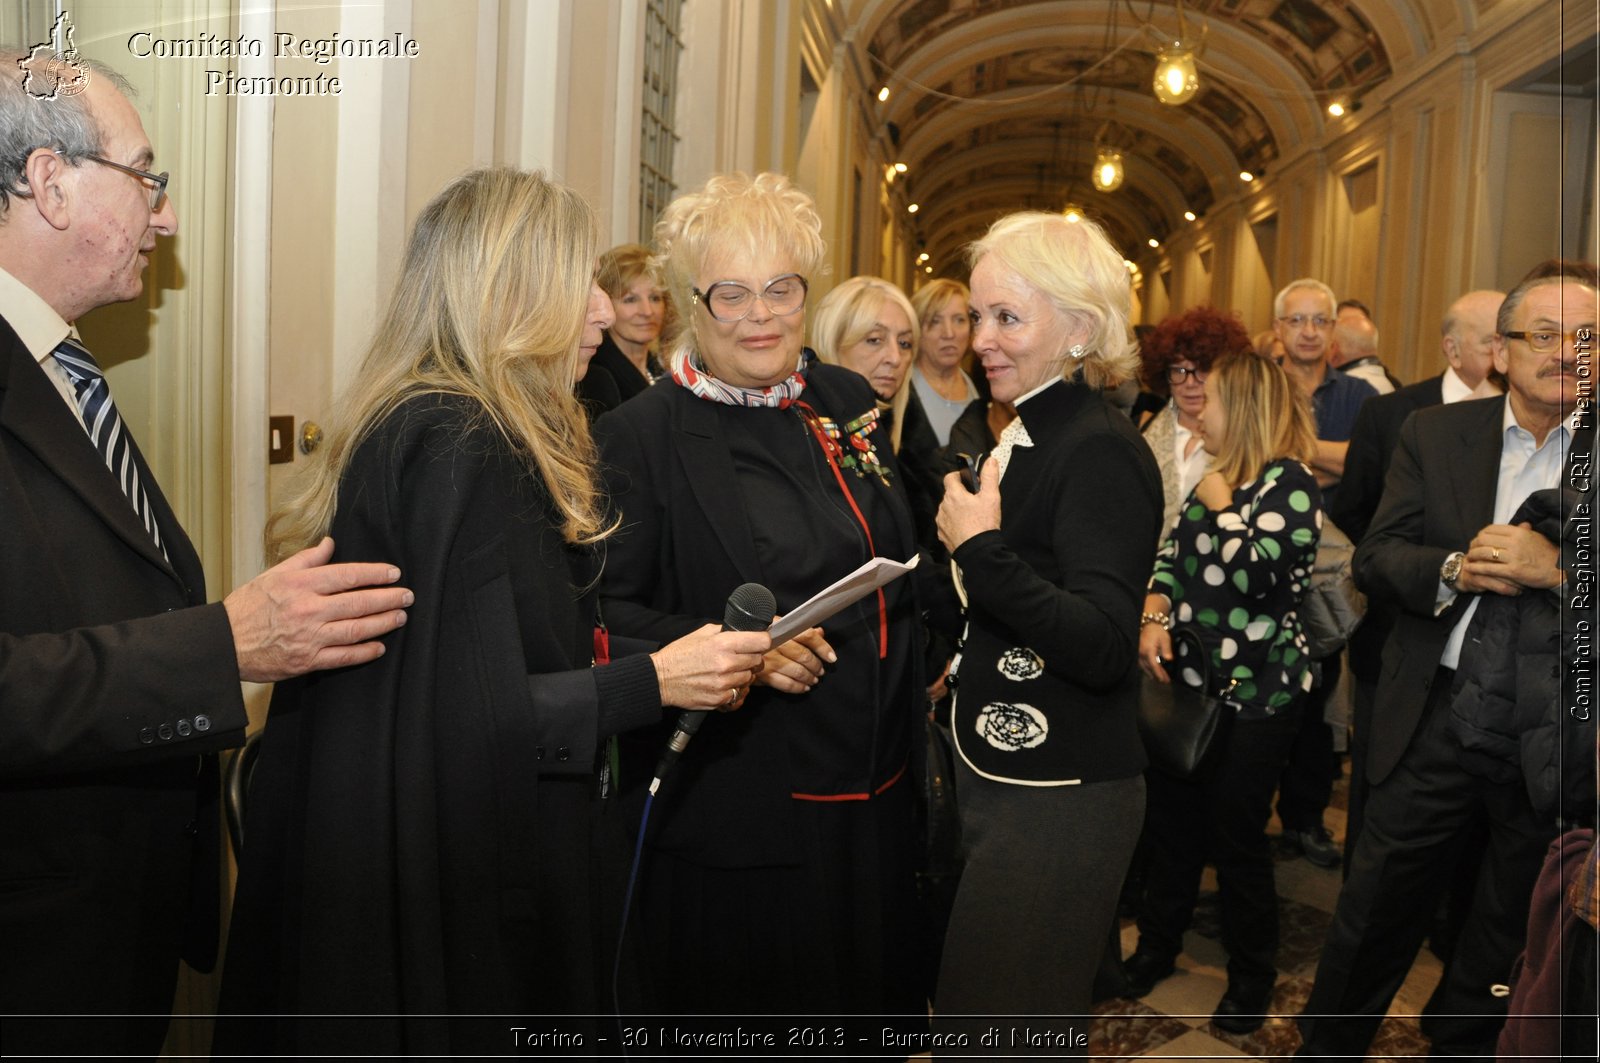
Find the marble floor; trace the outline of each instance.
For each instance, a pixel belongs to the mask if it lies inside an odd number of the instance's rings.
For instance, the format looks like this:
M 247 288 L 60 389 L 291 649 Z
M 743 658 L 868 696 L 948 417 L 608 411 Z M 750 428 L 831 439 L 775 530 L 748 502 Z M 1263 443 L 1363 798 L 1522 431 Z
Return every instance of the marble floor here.
M 1217 940 L 1218 928 L 1214 873 L 1208 869 L 1194 923 L 1186 937 L 1177 972 L 1140 1000 L 1115 999 L 1098 1005 L 1090 1034 L 1090 1056 L 1102 1060 L 1141 1059 L 1275 1059 L 1291 1055 L 1300 1042 L 1293 1020 L 1309 994 L 1319 952 L 1342 878 L 1338 869 L 1318 869 L 1275 839 L 1277 888 L 1280 896 L 1281 936 L 1278 960 L 1279 975 L 1270 1018 L 1261 1030 L 1242 1036 L 1225 1033 L 1210 1024 L 1210 1016 L 1226 988 L 1226 957 Z M 1428 1044 L 1415 1019 L 1437 983 L 1441 968 L 1439 960 L 1425 948 L 1420 954 L 1370 1050 L 1369 1059 L 1381 1061 L 1407 1059 L 1427 1054 Z M 1341 779 L 1324 822 L 1338 842 L 1343 843 L 1345 783 Z M 1138 935 L 1130 919 L 1121 921 L 1124 956 L 1133 950 Z M 1276 837 L 1281 829 L 1275 819 L 1267 830 Z

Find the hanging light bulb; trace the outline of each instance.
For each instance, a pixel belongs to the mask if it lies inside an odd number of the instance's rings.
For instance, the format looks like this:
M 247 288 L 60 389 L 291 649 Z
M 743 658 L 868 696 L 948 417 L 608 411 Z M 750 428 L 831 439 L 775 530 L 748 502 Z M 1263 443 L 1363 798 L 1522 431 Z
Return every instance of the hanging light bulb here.
M 1092 173 L 1092 181 L 1095 188 L 1102 192 L 1111 192 L 1120 187 L 1124 178 L 1124 171 L 1121 153 L 1110 147 L 1100 146 L 1096 152 L 1096 157 Z
M 1083 220 L 1084 214 L 1080 207 L 1074 203 L 1069 202 L 1063 210 L 1063 214 L 1066 220 L 1070 223 L 1077 223 Z
M 1177 106 L 1186 103 L 1196 94 L 1200 86 L 1196 68 L 1197 49 L 1179 40 L 1158 49 L 1153 88 L 1156 98 L 1164 104 Z
M 1188 102 L 1197 92 L 1200 86 L 1195 64 L 1204 48 L 1209 26 L 1203 22 L 1198 39 L 1189 35 L 1182 0 L 1177 0 L 1178 31 L 1176 38 L 1158 48 L 1156 65 L 1152 85 L 1157 99 L 1164 104 L 1177 106 Z

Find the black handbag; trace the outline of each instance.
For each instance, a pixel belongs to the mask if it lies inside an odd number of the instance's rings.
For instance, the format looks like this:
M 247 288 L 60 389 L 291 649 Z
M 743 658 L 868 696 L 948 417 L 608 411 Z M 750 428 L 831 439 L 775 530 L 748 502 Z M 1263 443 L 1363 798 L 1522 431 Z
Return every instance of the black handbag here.
M 1157 769 L 1184 778 L 1202 777 L 1216 759 L 1233 721 L 1234 707 L 1226 698 L 1237 681 L 1230 681 L 1224 690 L 1211 674 L 1210 655 L 1198 633 L 1192 627 L 1176 627 L 1170 632 L 1175 649 L 1172 662 L 1164 662 L 1171 682 L 1164 684 L 1144 674 L 1137 717 L 1139 730 L 1151 762 Z M 1190 649 L 1185 661 L 1201 678 L 1200 686 L 1191 686 L 1182 680 L 1177 666 L 1179 642 L 1187 642 Z

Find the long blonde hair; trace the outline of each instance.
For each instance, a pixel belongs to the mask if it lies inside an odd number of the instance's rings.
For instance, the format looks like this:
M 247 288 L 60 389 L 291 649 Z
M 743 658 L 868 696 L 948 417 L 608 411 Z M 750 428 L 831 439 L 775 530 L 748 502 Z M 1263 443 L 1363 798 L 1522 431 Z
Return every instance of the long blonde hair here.
M 1309 402 L 1281 366 L 1252 352 L 1229 353 L 1217 359 L 1211 370 L 1219 399 L 1226 413 L 1226 435 L 1212 465 L 1232 488 L 1256 478 L 1268 463 L 1286 457 L 1308 464 L 1315 454 L 1317 441 L 1315 423 Z
M 911 363 L 915 360 L 920 330 L 916 314 L 910 301 L 898 287 L 886 280 L 868 276 L 857 276 L 847 280 L 830 291 L 818 305 L 813 318 L 811 332 L 814 348 L 821 359 L 829 364 L 840 364 L 840 352 L 862 341 L 876 325 L 884 303 L 892 303 L 902 311 L 910 324 L 912 349 L 899 386 L 890 403 L 894 415 L 891 434 L 891 445 L 894 452 L 899 453 L 911 385 Z
M 610 532 L 594 479 L 595 450 L 573 387 L 597 248 L 593 211 L 577 193 L 534 172 L 495 168 L 470 171 L 429 202 L 415 223 L 394 292 L 357 371 L 340 399 L 325 441 L 287 501 L 271 516 L 266 529 L 267 554 L 276 560 L 319 540 L 333 524 L 340 480 L 361 442 L 404 401 L 427 393 L 469 397 L 547 489 L 561 517 L 564 537 L 570 542 L 594 542 Z

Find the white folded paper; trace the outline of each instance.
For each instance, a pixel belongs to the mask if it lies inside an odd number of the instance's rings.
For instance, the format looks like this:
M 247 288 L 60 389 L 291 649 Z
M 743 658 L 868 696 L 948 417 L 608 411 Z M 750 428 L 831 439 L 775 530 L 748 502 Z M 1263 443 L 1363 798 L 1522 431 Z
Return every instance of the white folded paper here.
M 917 564 L 919 557 L 914 555 L 907 563 L 883 557 L 875 557 L 775 621 L 770 631 L 774 646 L 788 641 L 804 630 L 821 624 L 847 606 L 911 571 Z

